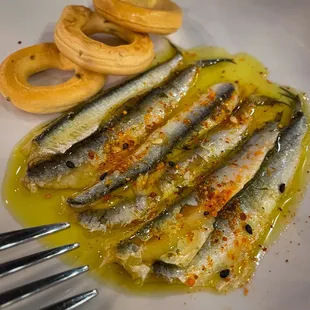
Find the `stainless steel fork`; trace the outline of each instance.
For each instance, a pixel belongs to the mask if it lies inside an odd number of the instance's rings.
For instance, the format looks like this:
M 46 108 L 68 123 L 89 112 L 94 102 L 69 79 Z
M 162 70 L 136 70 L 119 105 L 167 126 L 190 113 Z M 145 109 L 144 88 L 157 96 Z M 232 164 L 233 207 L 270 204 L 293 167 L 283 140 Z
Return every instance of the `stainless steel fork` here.
M 79 275 L 89 270 L 89 266 L 82 266 L 80 267 L 71 269 L 30 283 L 10 290 L 0 294 L 0 309 L 8 306 L 49 288 Z M 58 223 L 14 231 L 0 234 L 0 252 L 7 249 L 29 241 L 37 239 L 71 227 L 69 223 Z M 79 247 L 79 243 L 74 243 L 36 253 L 11 261 L 0 264 L 0 278 L 24 269 L 31 266 L 58 256 L 73 250 Z M 55 309 L 59 310 L 74 309 L 97 296 L 98 293 L 96 289 L 88 291 L 43 308 L 40 310 L 50 310 Z

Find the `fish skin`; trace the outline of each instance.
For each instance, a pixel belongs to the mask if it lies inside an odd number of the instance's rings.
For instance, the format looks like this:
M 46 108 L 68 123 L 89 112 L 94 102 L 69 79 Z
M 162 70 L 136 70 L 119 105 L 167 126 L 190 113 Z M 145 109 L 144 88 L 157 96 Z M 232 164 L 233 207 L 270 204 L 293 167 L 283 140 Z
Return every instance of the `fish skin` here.
M 52 155 L 65 153 L 71 146 L 78 142 L 83 140 L 95 132 L 99 128 L 102 121 L 105 117 L 132 97 L 144 94 L 163 83 L 179 66 L 183 59 L 182 55 L 178 54 L 167 62 L 147 71 L 125 83 L 122 87 L 115 87 L 110 90 L 101 92 L 74 110 L 65 114 L 54 121 L 40 134 L 33 139 L 33 148 L 32 153 L 29 159 L 29 164 L 32 165 L 50 157 Z
M 105 231 L 114 227 L 123 227 L 129 225 L 134 221 L 136 225 L 150 220 L 161 213 L 165 207 L 175 203 L 182 188 L 187 187 L 194 186 L 198 178 L 207 173 L 233 151 L 244 138 L 250 125 L 255 105 L 249 104 L 243 106 L 234 114 L 239 123 L 223 122 L 215 132 L 211 132 L 203 142 L 196 149 L 184 151 L 181 158 L 175 162 L 179 169 L 172 168 L 167 170 L 151 187 L 151 192 L 155 192 L 155 188 L 159 188 L 156 198 L 150 198 L 150 191 L 139 193 L 137 198 L 129 201 L 125 200 L 111 208 L 102 210 L 89 210 L 82 212 L 79 216 L 80 224 L 85 228 L 94 231 Z M 199 174 L 194 168 L 185 180 L 184 176 L 189 169 L 190 165 L 196 166 L 200 166 Z M 142 201 L 142 195 L 146 197 Z M 148 177 L 152 178 L 152 174 Z
M 247 143 L 243 145 L 241 150 L 234 155 L 225 165 L 211 174 L 200 187 L 184 200 L 165 211 L 159 217 L 148 223 L 134 235 L 120 244 L 117 254 L 119 262 L 132 274 L 134 278 L 138 278 L 144 281 L 147 275 L 146 270 L 151 270 L 151 267 L 155 260 L 181 267 L 187 267 L 205 242 L 212 231 L 215 217 L 231 198 L 241 191 L 246 184 L 255 176 L 268 152 L 273 148 L 277 140 L 279 134 L 278 123 L 269 123 L 251 137 Z M 147 251 L 153 254 L 152 247 L 157 253 L 157 258 L 151 254 L 152 260 L 148 256 Z M 165 249 L 163 252 L 157 249 Z
M 175 144 L 190 131 L 192 127 L 201 122 L 207 115 L 211 114 L 213 108 L 218 105 L 223 103 L 235 92 L 236 86 L 230 83 L 221 83 L 211 87 L 208 95 L 201 96 L 199 100 L 172 118 L 163 126 L 154 131 L 148 138 L 145 143 L 140 146 L 130 157 L 128 163 L 128 167 L 124 167 L 124 172 L 118 173 L 115 172 L 107 177 L 102 181 L 89 188 L 73 197 L 68 198 L 67 202 L 71 207 L 80 208 L 95 202 L 113 190 L 125 184 L 130 180 L 136 179 L 140 174 L 144 174 L 161 161 L 166 156 L 168 152 L 172 150 Z
M 122 145 L 126 143 L 130 146 L 129 149 L 139 145 L 144 138 L 151 132 L 164 122 L 171 113 L 178 105 L 179 101 L 184 97 L 194 82 L 199 69 L 198 66 L 193 65 L 184 70 L 176 77 L 171 80 L 164 86 L 153 90 L 140 102 L 136 106 L 133 110 L 126 115 L 120 112 L 119 121 L 112 129 L 108 128 L 97 132 L 84 140 L 76 144 L 68 151 L 65 154 L 56 156 L 52 159 L 28 167 L 24 183 L 35 191 L 36 184 L 40 187 L 67 188 L 68 184 L 66 178 L 61 178 L 72 172 L 72 168 L 68 167 L 67 162 L 73 163 L 75 168 L 79 167 L 84 164 L 90 163 L 93 167 L 95 172 L 99 171 L 99 166 L 108 160 L 105 148 L 112 149 L 116 147 L 122 149 Z M 89 155 L 91 153 L 96 154 L 96 159 L 92 159 Z M 75 188 L 71 180 L 70 187 Z M 93 177 L 97 177 L 96 172 Z M 126 154 L 120 156 L 126 156 Z M 56 180 L 56 182 L 51 181 Z
M 188 268 L 183 269 L 160 263 L 155 264 L 153 272 L 170 281 L 178 280 L 190 286 L 211 286 L 222 292 L 245 285 L 252 276 L 254 271 L 253 260 L 253 254 L 259 247 L 259 240 L 270 227 L 271 214 L 284 195 L 279 189 L 280 184 L 286 184 L 286 191 L 290 186 L 298 166 L 303 147 L 302 142 L 308 130 L 307 118 L 300 114 L 294 119 L 292 124 L 281 133 L 278 144 L 267 158 L 253 181 L 236 197 L 231 201 L 219 215 L 215 223 L 215 229 Z M 221 279 L 220 272 L 228 268 L 230 272 L 227 279 Z M 252 234 L 248 233 L 244 227 L 248 224 L 252 229 Z

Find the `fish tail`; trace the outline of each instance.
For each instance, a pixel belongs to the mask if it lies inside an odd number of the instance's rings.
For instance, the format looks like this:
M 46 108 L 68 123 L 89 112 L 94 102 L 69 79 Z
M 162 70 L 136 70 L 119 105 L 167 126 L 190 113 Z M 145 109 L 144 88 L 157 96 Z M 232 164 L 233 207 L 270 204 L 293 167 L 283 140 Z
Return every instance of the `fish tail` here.
M 196 65 L 199 67 L 203 68 L 215 65 L 221 62 L 227 62 L 235 64 L 235 61 L 233 59 L 225 58 L 218 58 L 214 59 L 210 59 L 200 60 L 196 62 Z

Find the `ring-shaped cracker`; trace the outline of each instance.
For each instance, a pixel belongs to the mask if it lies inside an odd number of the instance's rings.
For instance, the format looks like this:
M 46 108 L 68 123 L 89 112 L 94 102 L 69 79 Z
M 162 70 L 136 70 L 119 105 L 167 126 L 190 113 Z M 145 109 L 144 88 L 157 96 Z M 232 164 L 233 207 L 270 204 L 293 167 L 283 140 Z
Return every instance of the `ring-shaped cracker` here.
M 86 70 L 76 65 L 62 55 L 59 51 L 54 43 L 44 43 L 22 49 L 15 52 L 6 58 L 0 66 L 0 91 L 5 98 L 20 109 L 31 113 L 40 114 L 47 114 L 65 111 L 88 99 L 95 94 L 104 86 L 105 80 L 104 75 Z M 74 76 L 67 81 L 61 84 L 45 86 L 37 86 L 31 85 L 28 81 L 29 77 L 34 74 L 51 68 L 55 68 L 63 70 L 75 70 Z
M 109 22 L 98 14 L 83 6 L 66 6 L 60 19 L 56 26 L 54 38 L 58 49 L 69 59 L 73 62 L 84 68 L 95 72 L 118 75 L 126 75 L 135 74 L 144 71 L 151 63 L 154 57 L 154 51 L 152 42 L 148 35 L 137 33 L 118 25 Z M 124 45 L 114 46 L 110 46 L 98 41 L 92 39 L 88 36 L 97 33 L 105 33 L 114 35 L 129 43 Z
M 93 0 L 96 11 L 102 16 L 108 20 L 132 30 L 144 33 L 151 33 L 167 35 L 176 31 L 182 26 L 182 11 L 178 5 L 169 0 Z

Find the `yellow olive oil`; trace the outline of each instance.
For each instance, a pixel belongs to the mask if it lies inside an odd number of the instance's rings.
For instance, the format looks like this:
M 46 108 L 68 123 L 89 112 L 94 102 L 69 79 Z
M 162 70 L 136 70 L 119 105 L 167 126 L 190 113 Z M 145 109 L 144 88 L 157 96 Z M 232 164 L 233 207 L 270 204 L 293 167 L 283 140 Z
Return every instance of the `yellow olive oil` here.
M 130 235 L 131 231 L 127 229 L 105 233 L 99 232 L 90 232 L 82 228 L 77 222 L 76 215 L 71 208 L 66 205 L 66 199 L 76 191 L 67 189 L 40 189 L 33 194 L 22 184 L 22 179 L 25 174 L 27 162 L 27 146 L 37 130 L 34 130 L 15 147 L 9 161 L 3 187 L 3 199 L 6 207 L 13 216 L 25 227 L 61 222 L 71 222 L 71 228 L 58 234 L 46 238 L 42 241 L 49 247 L 75 242 L 81 243 L 79 249 L 67 254 L 64 259 L 70 264 L 88 264 L 94 276 L 100 280 L 120 288 L 140 293 L 154 291 L 162 292 L 166 291 L 183 292 L 188 291 L 187 287 L 179 285 L 173 286 L 152 279 L 142 286 L 133 282 L 128 274 L 120 266 L 110 263 L 102 264 L 109 261 L 113 254 L 113 246 L 121 239 Z M 256 58 L 244 53 L 232 55 L 222 48 L 208 47 L 199 47 L 185 52 L 185 66 L 199 59 L 221 58 L 219 57 L 233 58 L 235 63 L 222 63 L 201 70 L 195 84 L 180 104 L 180 109 L 198 99 L 199 95 L 207 91 L 208 87 L 219 82 L 232 82 L 239 86 L 241 99 L 244 99 L 251 95 L 260 95 L 274 98 L 285 103 L 281 105 L 263 106 L 256 108 L 252 127 L 253 131 L 266 121 L 274 119 L 277 114 L 282 113 L 281 125 L 286 125 L 291 116 L 292 111 L 290 99 L 281 95 L 281 90 L 278 85 L 268 80 L 268 70 Z M 310 161 L 307 154 L 310 138 L 309 133 L 304 142 L 304 151 L 293 184 L 288 190 L 279 207 L 274 213 L 270 229 L 261 241 L 264 248 L 269 246 L 289 222 L 302 198 L 308 180 L 306 176 L 309 169 Z M 259 249 L 253 254 L 258 260 L 261 255 Z M 82 177 L 84 171 L 80 171 L 75 177 Z M 305 106 L 306 100 L 303 100 L 304 110 L 306 112 Z

